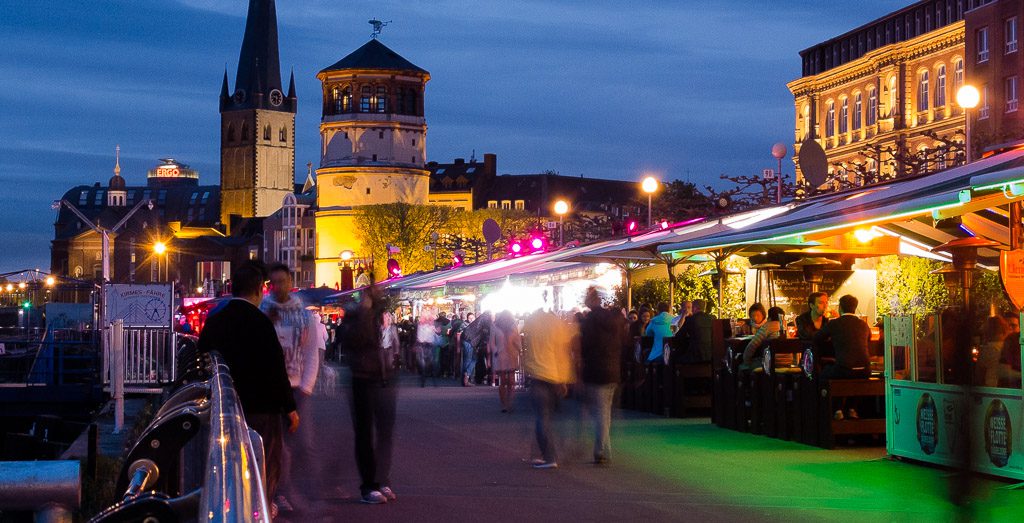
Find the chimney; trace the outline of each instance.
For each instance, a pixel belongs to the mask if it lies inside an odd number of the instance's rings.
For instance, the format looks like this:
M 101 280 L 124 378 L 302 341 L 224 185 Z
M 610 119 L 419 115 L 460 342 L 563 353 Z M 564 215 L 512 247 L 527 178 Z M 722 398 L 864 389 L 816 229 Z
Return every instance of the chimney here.
M 465 163 L 465 159 L 463 158 L 457 158 L 454 160 L 454 164 L 457 165 L 461 165 Z
M 496 176 L 496 154 L 492 153 L 484 153 L 484 171 L 487 175 L 492 176 Z

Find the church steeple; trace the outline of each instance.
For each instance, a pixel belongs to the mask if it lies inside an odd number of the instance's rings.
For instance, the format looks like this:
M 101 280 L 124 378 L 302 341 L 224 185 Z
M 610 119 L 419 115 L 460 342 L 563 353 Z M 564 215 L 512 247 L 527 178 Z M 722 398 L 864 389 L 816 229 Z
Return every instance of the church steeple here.
M 282 91 L 278 42 L 276 8 L 274 0 L 250 0 L 248 10 L 247 21 L 240 53 L 234 91 L 231 96 L 231 102 L 224 110 L 251 109 L 266 109 L 290 112 L 294 112 L 294 104 L 287 103 Z

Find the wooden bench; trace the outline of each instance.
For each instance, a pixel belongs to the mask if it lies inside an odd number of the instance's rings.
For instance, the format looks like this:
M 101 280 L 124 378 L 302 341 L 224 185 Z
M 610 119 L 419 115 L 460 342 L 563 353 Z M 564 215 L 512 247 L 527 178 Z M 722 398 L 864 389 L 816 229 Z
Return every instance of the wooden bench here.
M 817 422 L 818 432 L 818 446 L 829 449 L 834 448 L 836 436 L 863 435 L 884 436 L 886 431 L 884 399 L 885 395 L 885 381 L 880 377 L 857 379 L 833 379 L 824 381 L 819 390 Z M 834 419 L 834 412 L 839 409 L 837 401 L 849 398 L 862 398 L 857 406 L 859 419 L 848 419 L 838 420 Z M 867 400 L 875 405 L 866 405 Z

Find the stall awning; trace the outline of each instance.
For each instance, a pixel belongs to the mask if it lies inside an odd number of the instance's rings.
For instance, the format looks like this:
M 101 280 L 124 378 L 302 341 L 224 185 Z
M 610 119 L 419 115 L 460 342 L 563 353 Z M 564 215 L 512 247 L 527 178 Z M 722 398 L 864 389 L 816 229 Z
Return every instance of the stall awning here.
M 853 231 L 858 228 L 887 224 L 898 224 L 921 218 L 940 219 L 972 214 L 981 216 L 990 209 L 1024 196 L 1024 151 L 1015 150 L 942 172 L 817 197 L 785 206 L 784 211 L 744 228 L 660 246 L 658 251 L 678 257 L 729 247 L 774 242 L 817 240 Z M 993 229 L 985 228 L 994 235 Z

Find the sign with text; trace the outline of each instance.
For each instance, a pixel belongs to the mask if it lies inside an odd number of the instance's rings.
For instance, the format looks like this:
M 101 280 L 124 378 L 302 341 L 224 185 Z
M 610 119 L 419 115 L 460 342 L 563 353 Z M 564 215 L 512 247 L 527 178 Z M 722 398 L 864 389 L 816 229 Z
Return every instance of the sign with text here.
M 173 310 L 172 301 L 172 287 L 168 284 L 107 284 L 105 288 L 105 295 L 106 321 L 111 322 L 118 319 L 124 320 L 124 327 L 168 327 L 171 323 Z
M 1000 254 L 1000 277 L 1005 291 L 1011 301 L 1018 310 L 1024 309 L 1024 250 L 1020 249 L 1009 251 L 1002 251 Z

